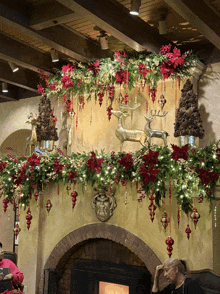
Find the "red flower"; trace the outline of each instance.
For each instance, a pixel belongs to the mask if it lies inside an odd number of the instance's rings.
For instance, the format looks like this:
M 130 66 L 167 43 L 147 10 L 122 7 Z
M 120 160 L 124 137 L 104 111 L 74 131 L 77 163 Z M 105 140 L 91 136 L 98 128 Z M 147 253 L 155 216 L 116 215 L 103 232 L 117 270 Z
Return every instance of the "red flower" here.
M 180 157 L 181 158 L 187 161 L 188 160 L 188 156 L 187 153 L 189 149 L 189 148 L 188 144 L 182 147 L 181 148 L 175 145 L 171 144 L 172 147 L 174 151 L 173 152 L 171 155 L 171 157 L 177 161 Z
M 7 163 L 2 161 L 0 161 L 0 171 L 3 171 L 7 165 Z
M 28 158 L 28 163 L 26 164 L 27 166 L 30 165 L 31 166 L 40 165 L 40 156 L 37 156 L 34 152 L 31 157 Z
M 123 51 L 119 51 L 115 52 L 115 57 L 113 57 L 119 61 L 121 61 L 123 60 L 119 57 L 121 56 L 126 57 L 127 55 L 125 51 L 121 52 Z
M 160 170 L 156 169 L 154 169 L 154 164 L 152 164 L 149 169 L 145 169 L 147 168 L 143 165 L 139 167 L 141 168 L 138 170 L 142 173 L 140 175 L 144 177 L 144 181 L 146 184 L 150 182 L 156 182 L 156 176 L 159 172 L 160 174 Z
M 139 63 L 138 67 L 139 69 L 139 73 L 141 73 L 145 79 L 145 77 L 150 71 L 151 73 L 151 70 L 148 70 L 145 64 Z
M 69 88 L 73 88 L 74 80 L 73 82 L 70 78 L 70 76 L 64 75 L 62 78 L 61 82 L 63 83 L 62 87 L 68 89 Z
M 68 174 L 68 179 L 72 180 L 73 179 L 74 179 L 78 177 L 78 173 L 73 171 L 68 172 L 69 176 Z
M 48 83 L 48 81 L 46 81 L 46 85 L 48 86 L 51 91 L 55 91 L 55 88 L 57 84 L 57 82 L 55 82 L 51 84 Z
M 145 165 L 151 164 L 155 164 L 159 161 L 158 160 L 159 151 L 155 151 L 155 152 L 150 149 L 149 148 L 149 152 L 148 154 L 143 156 L 144 162 L 145 160 Z
M 69 63 L 68 64 L 63 66 L 62 68 L 62 72 L 66 73 L 69 72 L 73 71 L 74 69 L 74 65 Z
M 169 53 L 166 55 L 170 57 L 170 61 L 173 63 L 174 67 L 174 68 L 184 63 L 185 56 L 183 54 L 181 57 L 181 51 L 175 47 L 173 50 L 173 53 Z
M 163 55 L 165 55 L 170 52 L 171 46 L 173 45 L 170 44 L 168 45 L 162 46 L 160 49 L 160 53 Z
M 19 170 L 17 174 L 13 174 L 11 177 L 13 178 L 14 182 L 15 185 L 18 186 L 20 185 L 25 178 L 26 176 L 25 177 L 26 171 L 26 165 L 23 165 L 21 169 Z
M 160 72 L 163 76 L 164 79 L 168 78 L 175 70 L 174 69 L 174 64 L 169 61 L 165 61 L 159 68 L 160 68 Z
M 116 72 L 116 83 L 119 83 L 120 85 L 124 82 L 125 83 L 127 83 L 127 75 L 129 80 L 129 77 L 130 73 L 125 71 L 122 69 L 120 71 Z
M 43 94 L 44 92 L 44 87 L 43 89 L 42 85 L 37 85 L 38 91 L 39 94 Z
M 95 77 L 96 75 L 100 70 L 99 67 L 99 60 L 96 61 L 96 62 L 92 64 L 91 62 L 88 68 L 89 71 L 93 71 Z
M 99 174 L 101 171 L 101 164 L 104 160 L 104 158 L 97 159 L 96 155 L 92 150 L 90 159 L 87 160 L 87 167 L 91 169 L 91 171 L 92 171 L 96 170 Z
M 59 164 L 59 160 L 57 159 L 56 159 L 53 165 L 54 167 L 54 173 L 55 171 L 58 175 L 58 173 L 62 173 L 63 169 L 64 166 L 61 164 Z
M 209 169 L 205 170 L 203 169 L 199 169 L 197 170 L 201 173 L 197 176 L 200 178 L 201 182 L 202 185 L 207 186 L 209 184 L 210 180 L 217 181 L 218 179 L 218 174 L 215 172 L 210 172 L 210 170 Z
M 133 160 L 131 154 L 127 153 L 126 155 L 119 160 L 118 161 L 121 165 L 125 167 L 126 171 L 133 165 Z

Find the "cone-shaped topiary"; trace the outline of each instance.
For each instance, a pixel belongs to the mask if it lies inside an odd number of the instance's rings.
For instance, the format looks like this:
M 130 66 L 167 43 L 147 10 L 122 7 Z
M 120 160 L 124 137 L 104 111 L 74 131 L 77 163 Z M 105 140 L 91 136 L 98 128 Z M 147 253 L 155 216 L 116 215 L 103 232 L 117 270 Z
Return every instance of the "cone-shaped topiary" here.
M 193 86 L 190 80 L 188 79 L 184 85 L 182 91 L 181 89 L 182 94 L 180 99 L 179 108 L 178 108 L 175 122 L 174 131 L 174 137 L 185 136 L 190 136 L 199 137 L 201 140 L 204 136 L 204 130 L 202 124 L 202 120 L 199 112 L 198 105 L 198 98 L 197 94 L 193 93 Z

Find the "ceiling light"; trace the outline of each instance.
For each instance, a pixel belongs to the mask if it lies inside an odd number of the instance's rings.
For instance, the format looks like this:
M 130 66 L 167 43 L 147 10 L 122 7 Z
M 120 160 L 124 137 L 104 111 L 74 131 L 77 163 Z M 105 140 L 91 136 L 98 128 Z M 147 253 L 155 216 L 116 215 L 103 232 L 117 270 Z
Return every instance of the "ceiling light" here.
M 107 35 L 105 31 L 100 31 L 99 39 L 100 41 L 101 49 L 104 50 L 108 49 L 109 48 L 108 46 L 108 42 Z
M 141 0 L 131 0 L 131 3 L 130 14 L 135 15 L 139 15 L 139 8 L 141 4 Z
M 168 30 L 167 27 L 167 16 L 169 12 L 169 9 L 166 7 L 163 6 L 158 9 L 158 13 L 160 17 L 159 18 L 159 34 L 164 35 L 165 33 L 166 35 Z
M 58 62 L 59 61 L 58 52 L 54 49 L 53 48 L 50 50 L 52 61 L 53 62 Z
M 16 64 L 12 62 L 8 62 L 13 72 L 15 72 L 19 70 L 19 68 Z
M 2 92 L 7 93 L 8 92 L 7 83 L 3 82 L 2 83 Z

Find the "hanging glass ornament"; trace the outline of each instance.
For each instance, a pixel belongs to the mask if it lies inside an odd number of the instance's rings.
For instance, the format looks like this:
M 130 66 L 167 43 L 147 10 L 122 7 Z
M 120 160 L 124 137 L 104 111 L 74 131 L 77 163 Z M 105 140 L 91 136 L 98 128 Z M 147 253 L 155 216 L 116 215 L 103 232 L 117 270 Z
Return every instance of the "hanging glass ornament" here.
M 166 104 L 166 100 L 164 95 L 162 94 L 159 99 L 158 102 L 161 108 L 162 111 L 165 104 Z
M 69 196 L 69 190 L 70 192 L 71 188 L 69 185 L 66 187 L 67 193 Z
M 163 226 L 165 231 L 166 231 L 167 225 L 168 227 L 169 220 L 168 220 L 166 211 L 164 211 L 163 215 L 160 221 L 161 221 L 161 222 Z
M 50 200 L 51 199 L 48 199 L 46 205 L 45 206 L 48 212 L 48 215 L 53 205 L 52 204 Z
M 28 230 L 29 230 L 31 223 L 32 218 L 33 218 L 31 214 L 30 208 L 29 207 L 26 214 L 28 215 L 26 215 L 27 225 Z
M 203 194 L 201 192 L 198 196 L 198 203 L 202 203 L 203 201 Z
M 197 210 L 195 206 L 193 209 L 192 215 L 191 213 L 190 217 L 192 220 L 194 224 L 196 230 L 196 226 L 198 221 L 200 217 L 200 215 Z
M 37 202 L 39 195 L 38 191 L 37 190 L 34 194 L 34 197 Z
M 215 204 L 214 213 L 214 225 L 216 229 L 217 226 L 217 207 Z
M 189 224 L 188 224 L 186 229 L 185 232 L 187 235 L 188 240 L 190 238 L 191 230 L 189 226 Z
M 174 243 L 174 240 L 169 236 L 166 240 L 165 242 L 167 246 L 167 248 L 169 259 L 171 257 L 173 248 L 172 247 Z
M 13 229 L 16 240 L 17 238 L 17 237 L 19 234 L 21 230 L 18 223 L 14 226 L 16 227 Z
M 152 193 L 151 192 L 149 199 L 151 202 L 148 208 L 149 208 L 150 212 L 150 218 L 152 222 L 153 222 L 155 214 L 156 207 L 153 202 L 155 198 L 154 197 Z
M 76 202 L 76 198 L 78 195 L 78 194 L 75 190 L 71 193 L 72 201 L 72 211 L 74 209 Z
M 6 198 L 4 199 L 3 200 L 3 204 L 4 212 L 6 212 L 8 207 L 9 200 Z

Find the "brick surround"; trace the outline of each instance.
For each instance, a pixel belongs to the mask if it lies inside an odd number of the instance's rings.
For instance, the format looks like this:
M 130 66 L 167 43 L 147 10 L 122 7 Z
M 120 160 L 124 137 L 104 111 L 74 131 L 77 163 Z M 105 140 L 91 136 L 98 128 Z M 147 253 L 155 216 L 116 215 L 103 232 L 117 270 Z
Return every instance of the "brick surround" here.
M 122 262 L 133 265 L 141 266 L 145 266 L 150 274 L 154 276 L 155 267 L 161 263 L 160 261 L 150 247 L 146 244 L 138 237 L 120 227 L 103 223 L 98 223 L 96 224 L 86 225 L 66 235 L 55 247 L 51 253 L 43 269 L 51 268 L 63 275 L 60 281 L 60 294 L 69 294 L 71 266 L 73 265 L 75 259 L 81 258 L 86 259 L 97 259 L 105 261 L 106 260 L 118 263 Z M 39 293 L 43 293 L 43 276 L 41 279 L 39 286 Z M 114 242 L 106 243 L 108 240 Z M 106 253 L 104 248 L 108 247 Z M 101 248 L 104 250 L 97 250 Z

